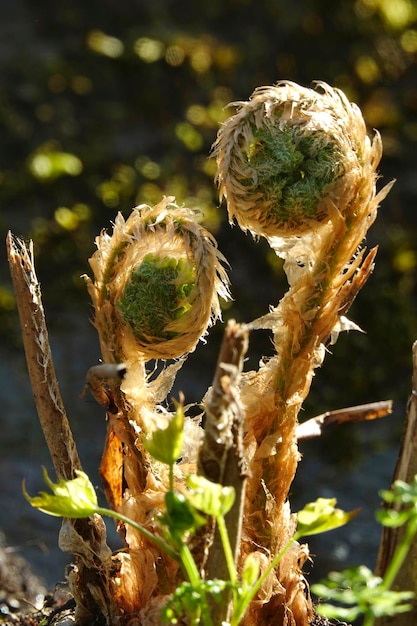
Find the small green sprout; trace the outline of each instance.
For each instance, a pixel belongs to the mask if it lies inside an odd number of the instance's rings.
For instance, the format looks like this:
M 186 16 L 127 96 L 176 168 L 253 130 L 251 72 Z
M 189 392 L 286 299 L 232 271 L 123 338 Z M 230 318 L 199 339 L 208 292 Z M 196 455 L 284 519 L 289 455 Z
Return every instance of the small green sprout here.
M 183 582 L 175 591 L 172 598 L 163 610 L 162 616 L 163 620 L 171 624 L 185 623 L 180 619 L 186 617 L 191 618 L 191 625 L 196 626 L 201 623 L 199 619 L 202 604 L 207 601 L 207 597 L 209 594 L 218 602 L 222 601 L 224 591 L 230 587 L 230 583 L 222 580 L 200 580 L 197 586 L 187 582 Z M 206 616 L 205 625 L 212 625 L 211 617 Z
M 187 490 L 184 495 L 178 495 L 172 492 L 166 493 L 167 514 L 161 519 L 168 524 L 170 533 L 176 539 L 183 563 L 190 582 L 186 581 L 179 585 L 164 610 L 164 618 L 174 625 L 186 613 L 191 620 L 191 624 L 197 624 L 201 623 L 205 626 L 212 626 L 207 595 L 209 594 L 218 602 L 222 602 L 224 598 L 223 592 L 229 587 L 236 595 L 237 579 L 237 572 L 224 518 L 234 504 L 235 492 L 233 488 L 214 483 L 201 476 L 193 476 L 187 478 Z M 214 580 L 203 580 L 196 567 L 190 551 L 178 536 L 179 532 L 191 529 L 192 524 L 196 528 L 200 519 L 207 522 L 198 512 L 215 518 L 218 528 L 224 552 L 229 573 L 230 581 Z M 185 528 L 188 523 L 191 528 Z
M 170 534 L 175 541 L 179 541 L 186 532 L 192 532 L 206 524 L 206 519 L 197 513 L 194 507 L 192 507 L 187 499 L 183 494 L 179 494 L 169 490 L 165 495 L 166 513 L 160 517 L 160 522 L 166 526 Z
M 38 496 L 30 497 L 28 494 L 23 483 L 23 493 L 28 502 L 34 507 L 49 515 L 70 518 L 82 518 L 90 516 L 97 512 L 98 506 L 97 496 L 95 490 L 88 477 L 83 471 L 75 470 L 76 478 L 69 480 L 59 480 L 56 484 L 51 481 L 46 470 L 43 466 L 42 470 L 44 480 L 53 493 L 41 492 Z
M 313 535 L 332 530 L 344 525 L 353 519 L 358 514 L 359 509 L 347 513 L 340 509 L 335 508 L 336 503 L 336 499 L 318 498 L 316 501 L 308 504 L 302 510 L 298 512 L 297 517 L 298 522 L 297 527 L 297 535 L 300 537 Z
M 250 553 L 246 558 L 242 569 L 241 578 L 241 594 L 243 598 L 255 584 L 259 578 L 260 570 L 260 564 L 258 556 L 254 553 Z
M 148 439 L 144 439 L 143 443 L 145 448 L 154 459 L 169 466 L 169 493 L 174 491 L 174 465 L 178 460 L 182 453 L 184 437 L 184 418 L 183 395 L 180 393 L 180 401 L 174 402 L 176 409 L 175 414 L 171 417 L 167 427 L 164 429 L 156 429 Z
M 410 601 L 415 594 L 409 591 L 399 592 L 386 589 L 382 578 L 375 576 L 370 569 L 363 566 L 348 568 L 340 572 L 331 572 L 326 580 L 312 586 L 313 592 L 318 596 L 336 602 L 338 606 L 327 602 L 318 605 L 316 609 L 318 614 L 331 619 L 337 618 L 351 622 L 361 616 L 366 616 L 368 620 L 363 623 L 371 626 L 375 618 L 394 615 L 399 613 L 408 612 L 412 607 Z
M 197 509 L 205 514 L 214 516 L 216 519 L 227 514 L 233 505 L 235 497 L 235 493 L 234 488 L 215 483 L 201 476 L 191 475 L 187 479 L 187 485 L 189 489 L 187 496 L 188 501 Z
M 169 466 L 170 470 L 170 490 L 173 490 L 173 467 L 181 455 L 183 446 L 184 417 L 183 398 L 180 396 L 180 401 L 175 403 L 176 410 L 165 429 L 156 429 L 149 438 L 144 440 L 144 447 L 154 459 Z
M 394 528 L 404 525 L 405 531 L 387 568 L 383 578 L 376 576 L 365 566 L 354 567 L 346 569 L 341 572 L 332 572 L 320 583 L 312 586 L 312 590 L 317 596 L 338 603 L 334 605 L 327 601 L 317 606 L 317 613 L 330 619 L 337 618 L 352 621 L 363 614 L 364 618 L 363 626 L 373 626 L 375 619 L 385 616 L 390 616 L 410 611 L 412 607 L 411 601 L 414 597 L 414 592 L 408 591 L 398 591 L 390 590 L 401 568 L 417 532 L 417 474 L 409 484 L 399 480 L 394 482 L 390 490 L 381 490 L 380 495 L 388 505 L 393 505 L 397 508 L 384 508 L 377 511 L 376 518 L 384 526 Z
M 224 517 L 234 505 L 235 493 L 233 488 L 214 483 L 201 476 L 188 476 L 185 494 L 176 493 L 173 488 L 173 466 L 181 452 L 183 424 L 184 420 L 182 403 L 178 403 L 176 412 L 167 428 L 155 431 L 146 444 L 148 451 L 160 461 L 170 466 L 170 487 L 165 496 L 166 512 L 159 517 L 164 533 L 164 539 L 151 533 L 145 528 L 121 514 L 99 506 L 94 488 L 85 472 L 78 471 L 75 479 L 53 483 L 44 468 L 44 479 L 52 493 L 41 492 L 38 496 L 30 497 L 24 488 L 24 495 L 31 505 L 51 515 L 74 518 L 88 517 L 94 514 L 106 515 L 124 521 L 153 542 L 181 565 L 186 579 L 176 589 L 163 611 L 163 619 L 172 624 L 178 624 L 186 616 L 191 625 L 215 626 L 212 621 L 208 596 L 213 597 L 216 602 L 224 601 L 224 592 L 230 591 L 232 602 L 230 626 L 238 626 L 252 601 L 269 575 L 292 544 L 302 536 L 337 528 L 349 521 L 357 512 L 346 513 L 335 507 L 336 499 L 321 499 L 309 504 L 298 514 L 299 524 L 295 535 L 274 558 L 265 572 L 260 576 L 259 563 L 255 554 L 246 558 L 240 579 L 235 564 Z M 201 515 L 214 517 L 218 528 L 229 573 L 229 580 L 203 580 L 185 539 L 206 522 L 206 518 Z M 405 595 L 400 601 L 409 599 Z
M 235 496 L 235 491 L 233 487 L 220 485 L 212 482 L 201 476 L 189 476 L 187 480 L 187 484 L 190 490 L 187 496 L 191 504 L 198 510 L 215 518 L 222 544 L 229 574 L 232 585 L 236 585 L 237 581 L 237 574 L 224 516 L 228 513 L 234 504 Z
M 261 577 L 257 577 L 254 581 L 252 585 L 248 585 L 248 578 L 255 579 L 256 562 L 248 561 L 244 564 L 245 582 L 242 581 L 231 622 L 231 626 L 238 626 L 246 611 L 267 578 L 280 561 L 289 548 L 302 537 L 328 531 L 339 527 L 347 523 L 357 514 L 357 510 L 347 513 L 340 509 L 335 508 L 336 503 L 336 499 L 328 499 L 320 498 L 316 501 L 308 504 L 297 514 L 298 523 L 297 530 L 293 537 L 281 550 L 272 561 Z
M 76 470 L 77 477 L 67 481 L 60 479 L 57 484 L 51 481 L 45 468 L 43 468 L 43 478 L 53 493 L 41 492 L 38 496 L 30 497 L 23 484 L 23 493 L 28 502 L 34 507 L 49 515 L 70 518 L 85 518 L 95 514 L 108 516 L 123 521 L 131 526 L 156 545 L 172 558 L 178 562 L 179 556 L 175 549 L 158 536 L 153 534 L 145 528 L 122 514 L 106 508 L 99 506 L 94 487 L 88 477 L 84 472 Z

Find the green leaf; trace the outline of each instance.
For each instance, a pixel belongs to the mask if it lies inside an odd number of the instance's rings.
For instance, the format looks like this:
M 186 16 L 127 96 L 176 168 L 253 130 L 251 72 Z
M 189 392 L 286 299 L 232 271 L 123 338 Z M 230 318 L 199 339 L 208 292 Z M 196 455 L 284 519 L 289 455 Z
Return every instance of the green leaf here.
M 229 486 L 225 486 L 212 482 L 201 476 L 192 475 L 187 477 L 187 485 L 189 488 L 189 492 L 187 492 L 187 498 L 192 505 L 197 509 L 208 515 L 217 517 L 226 515 L 233 505 L 235 497 L 235 492 L 233 487 Z
M 205 602 L 206 594 L 210 594 L 218 604 L 224 600 L 223 593 L 231 584 L 226 581 L 214 579 L 215 580 L 200 580 L 197 586 L 186 581 L 181 583 L 175 590 L 172 596 L 163 610 L 163 619 L 173 624 L 179 624 L 178 618 L 182 618 L 186 613 L 190 617 L 200 614 L 202 605 Z
M 199 515 L 182 494 L 177 494 L 169 490 L 165 495 L 166 513 L 160 518 L 162 523 L 166 525 L 173 537 L 177 539 L 182 536 L 185 532 L 193 530 L 206 524 L 206 519 Z
M 297 514 L 298 523 L 297 528 L 297 533 L 298 537 L 312 535 L 331 530 L 337 528 L 346 524 L 358 514 L 359 509 L 349 512 L 344 512 L 343 510 L 335 508 L 336 499 L 318 498 L 315 502 L 309 503 Z
M 184 414 L 182 401 L 176 404 L 176 412 L 171 418 L 166 428 L 156 430 L 149 439 L 144 439 L 144 446 L 154 459 L 171 466 L 175 463 L 182 454 L 184 422 Z
M 390 490 L 382 490 L 378 493 L 389 506 L 381 509 L 377 511 L 376 516 L 377 519 L 383 526 L 395 528 L 403 525 L 417 517 L 417 476 L 414 476 L 413 480 L 409 483 L 399 480 L 395 481 L 392 485 Z
M 259 556 L 254 553 L 251 553 L 246 557 L 242 571 L 241 578 L 241 584 L 242 592 L 253 587 L 253 586 L 257 581 L 259 577 L 260 573 L 260 567 Z
M 81 518 L 88 517 L 96 512 L 98 508 L 97 496 L 94 488 L 88 477 L 84 472 L 76 470 L 76 478 L 66 481 L 60 479 L 57 484 L 51 481 L 45 468 L 43 468 L 43 476 L 46 483 L 53 493 L 41 492 L 38 496 L 30 497 L 26 491 L 24 483 L 23 486 L 23 493 L 25 497 L 32 506 L 50 515 L 71 518 Z
M 325 603 L 315 605 L 315 612 L 322 617 L 329 619 L 336 619 L 345 621 L 349 623 L 353 622 L 355 619 L 361 615 L 361 610 L 357 607 L 347 608 L 336 606 L 326 603 Z
M 390 616 L 411 611 L 414 605 L 410 602 L 414 597 L 414 593 L 411 591 L 381 590 L 381 593 L 372 599 L 370 608 L 370 612 L 377 618 L 385 616 Z
M 410 601 L 414 596 L 413 592 L 405 591 L 398 592 L 386 589 L 383 580 L 379 577 L 374 575 L 372 571 L 365 566 L 347 568 L 340 572 L 330 572 L 328 578 L 311 587 L 312 591 L 320 598 L 333 601 L 342 606 L 337 606 L 327 602 L 316 605 L 317 613 L 330 619 L 335 618 L 352 621 L 360 615 L 370 615 L 374 617 L 390 616 L 409 611 L 411 607 Z
M 393 483 L 390 490 L 381 490 L 379 493 L 385 502 L 390 503 L 394 503 L 402 505 L 411 505 L 416 507 L 417 503 L 417 474 L 410 483 L 398 480 Z
M 398 511 L 394 509 L 381 509 L 376 512 L 376 517 L 377 521 L 381 523 L 384 527 L 396 528 L 403 525 L 409 521 L 410 517 L 410 511 L 406 510 Z

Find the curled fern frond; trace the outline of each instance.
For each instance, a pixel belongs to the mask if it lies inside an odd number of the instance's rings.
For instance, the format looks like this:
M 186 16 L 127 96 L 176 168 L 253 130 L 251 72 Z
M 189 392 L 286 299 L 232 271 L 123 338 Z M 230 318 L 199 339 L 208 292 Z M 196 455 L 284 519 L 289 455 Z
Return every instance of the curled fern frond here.
M 234 103 L 238 112 L 227 120 L 220 130 L 213 149 L 217 162 L 217 180 L 221 196 L 226 199 L 230 222 L 235 219 L 242 229 L 266 237 L 293 237 L 307 233 L 337 216 L 343 218 L 352 211 L 364 177 L 373 176 L 381 155 L 381 143 L 378 133 L 372 142 L 367 135 L 364 120 L 358 107 L 350 102 L 341 91 L 319 82 L 316 90 L 304 88 L 288 81 L 283 81 L 274 86 L 257 88 L 248 102 Z
M 95 309 L 95 323 L 101 338 L 102 348 L 110 361 L 126 360 L 139 353 L 146 359 L 167 359 L 176 358 L 193 350 L 210 325 L 221 315 L 219 297 L 229 298 L 228 280 L 223 264 L 224 258 L 218 250 L 214 237 L 196 221 L 196 212 L 176 205 L 173 197 L 167 197 L 154 207 L 142 205 L 135 208 L 126 221 L 119 212 L 116 218 L 112 236 L 105 231 L 96 239 L 97 251 L 90 260 L 94 275 L 94 281 L 87 279 L 88 287 Z

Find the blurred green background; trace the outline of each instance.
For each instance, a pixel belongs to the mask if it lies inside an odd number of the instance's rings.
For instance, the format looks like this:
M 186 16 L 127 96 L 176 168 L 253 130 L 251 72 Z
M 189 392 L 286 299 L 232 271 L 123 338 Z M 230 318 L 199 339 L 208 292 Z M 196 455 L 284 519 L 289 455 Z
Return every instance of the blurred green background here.
M 368 246 L 379 244 L 376 269 L 349 314 L 367 333 L 342 336 L 316 377 L 305 410 L 306 417 L 328 409 L 388 398 L 397 400 L 397 418 L 378 431 L 371 425 L 334 431 L 315 444 L 312 453 L 324 462 L 326 478 L 333 470 L 336 483 L 357 460 L 398 445 L 411 373 L 411 344 L 416 338 L 417 219 L 414 214 L 417 197 L 416 153 L 417 131 L 417 2 L 413 0 L 88 0 L 53 1 L 1 0 L 0 9 L 0 234 L 3 242 L 9 229 L 25 238 L 32 238 L 48 321 L 63 376 L 62 384 L 75 420 L 75 432 L 82 448 L 84 431 L 95 432 L 97 426 L 80 425 L 82 410 L 101 415 L 91 404 L 80 410 L 79 394 L 85 370 L 100 356 L 88 318 L 92 315 L 82 275 L 89 271 L 87 259 L 94 252 L 94 238 L 121 210 L 125 216 L 138 203 L 156 204 L 163 195 L 175 195 L 178 203 L 203 210 L 205 225 L 213 232 L 230 264 L 234 302 L 226 307 L 224 317 L 247 321 L 263 313 L 283 295 L 286 285 L 280 264 L 264 242 L 256 243 L 228 224 L 213 184 L 214 162 L 208 156 L 220 123 L 231 113 L 224 107 L 230 102 L 247 99 L 255 88 L 287 78 L 307 86 L 320 79 L 344 90 L 361 108 L 370 130 L 378 127 L 384 143 L 380 187 L 393 178 L 398 179 L 368 236 Z M 3 355 L 1 400 L 15 432 L 9 452 L 24 453 L 38 471 L 37 449 L 44 445 L 40 437 L 30 444 L 18 421 L 14 396 L 29 398 L 17 315 L 4 252 L 0 264 L 0 339 Z M 219 325 L 206 346 L 191 357 L 192 373 L 181 382 L 189 401 L 198 401 L 209 383 L 222 331 Z M 261 354 L 271 354 L 268 336 L 253 336 L 248 367 L 255 367 Z M 305 485 L 294 488 L 304 502 L 323 493 L 319 472 L 317 492 L 305 495 Z M 86 448 L 86 465 L 96 466 L 99 453 Z M 386 463 L 381 456 L 385 480 L 393 470 L 395 458 Z M 13 472 L 19 477 L 24 464 Z

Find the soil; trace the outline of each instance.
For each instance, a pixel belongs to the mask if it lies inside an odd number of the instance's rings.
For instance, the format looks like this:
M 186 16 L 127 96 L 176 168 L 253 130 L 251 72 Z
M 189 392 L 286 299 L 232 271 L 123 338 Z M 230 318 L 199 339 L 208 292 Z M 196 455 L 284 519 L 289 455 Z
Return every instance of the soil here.
M 68 618 L 73 607 L 73 603 L 68 591 L 64 586 L 57 586 L 53 593 L 48 593 L 43 580 L 33 573 L 27 561 L 12 548 L 7 547 L 2 541 L 0 547 L 0 624 L 4 625 L 35 626 L 52 626 L 58 623 L 55 618 L 59 618 L 59 622 L 61 626 L 74 623 L 74 621 L 62 621 L 64 617 Z

